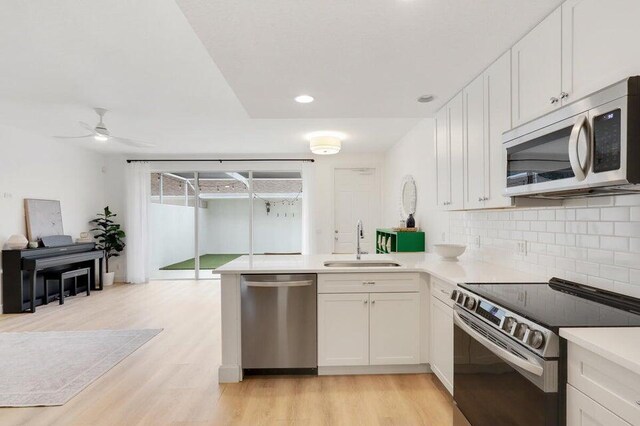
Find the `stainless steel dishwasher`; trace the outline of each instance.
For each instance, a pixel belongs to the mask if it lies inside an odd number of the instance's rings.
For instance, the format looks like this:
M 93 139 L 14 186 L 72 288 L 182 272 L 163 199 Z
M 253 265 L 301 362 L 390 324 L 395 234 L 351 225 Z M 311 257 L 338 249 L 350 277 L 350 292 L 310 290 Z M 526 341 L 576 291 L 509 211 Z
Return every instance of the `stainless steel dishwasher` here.
M 276 275 L 243 275 L 241 282 L 241 311 L 242 367 L 245 374 L 317 374 L 317 278 L 316 274 Z

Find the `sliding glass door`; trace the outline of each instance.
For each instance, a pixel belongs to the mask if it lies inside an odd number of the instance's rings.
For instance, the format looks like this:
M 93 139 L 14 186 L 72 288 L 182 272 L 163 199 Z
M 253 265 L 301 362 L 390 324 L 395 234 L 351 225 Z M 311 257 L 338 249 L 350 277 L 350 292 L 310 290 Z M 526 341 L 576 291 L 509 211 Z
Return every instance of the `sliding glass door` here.
M 302 211 L 303 191 L 300 171 L 202 171 L 198 172 L 164 172 L 151 174 L 151 202 L 149 211 L 151 251 L 150 255 L 151 279 L 206 279 L 217 278 L 216 269 L 242 255 L 300 254 L 302 250 Z
M 159 279 L 196 279 L 195 259 L 196 245 L 194 229 L 195 225 L 195 173 L 151 173 L 151 196 L 149 210 L 149 218 L 150 250 L 149 257 L 151 278 Z

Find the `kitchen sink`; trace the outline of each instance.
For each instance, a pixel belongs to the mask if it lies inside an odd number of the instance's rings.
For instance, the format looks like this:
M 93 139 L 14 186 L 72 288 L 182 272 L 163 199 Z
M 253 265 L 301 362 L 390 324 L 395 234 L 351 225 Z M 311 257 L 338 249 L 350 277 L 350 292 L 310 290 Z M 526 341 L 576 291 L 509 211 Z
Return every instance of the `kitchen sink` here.
M 384 267 L 398 267 L 402 265 L 393 261 L 389 261 L 353 260 L 348 261 L 328 261 L 324 262 L 324 267 L 342 267 L 346 268 L 359 267 L 367 267 L 371 268 Z

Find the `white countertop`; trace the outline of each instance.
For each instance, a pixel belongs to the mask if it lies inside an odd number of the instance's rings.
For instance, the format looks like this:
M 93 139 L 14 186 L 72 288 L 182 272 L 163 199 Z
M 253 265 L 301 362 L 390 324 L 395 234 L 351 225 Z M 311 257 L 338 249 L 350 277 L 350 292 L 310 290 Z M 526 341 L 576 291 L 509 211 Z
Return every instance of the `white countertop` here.
M 560 336 L 586 349 L 612 361 L 640 375 L 640 327 L 621 327 L 619 328 L 560 328 Z
M 330 260 L 355 260 L 355 255 L 351 254 L 343 255 L 264 255 L 242 256 L 216 269 L 214 273 L 226 274 L 299 273 L 342 273 L 365 272 L 424 272 L 453 284 L 468 282 L 547 282 L 549 277 L 530 274 L 513 269 L 475 260 L 444 261 L 438 255 L 426 253 L 397 253 L 395 254 L 374 254 L 362 255 L 362 260 L 389 260 L 402 264 L 398 267 L 324 267 L 324 262 Z

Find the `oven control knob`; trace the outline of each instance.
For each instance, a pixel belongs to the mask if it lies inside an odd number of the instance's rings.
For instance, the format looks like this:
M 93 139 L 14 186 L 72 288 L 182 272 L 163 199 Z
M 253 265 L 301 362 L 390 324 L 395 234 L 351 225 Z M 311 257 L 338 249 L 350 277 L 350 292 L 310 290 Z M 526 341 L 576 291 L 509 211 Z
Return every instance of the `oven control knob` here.
M 511 332 L 512 328 L 517 322 L 514 317 L 505 317 L 505 319 L 502 327 L 504 331 L 508 332 L 509 333 Z
M 526 335 L 527 330 L 529 329 L 528 325 L 521 323 L 520 323 L 516 325 L 514 333 L 514 337 L 515 337 L 519 340 L 524 341 L 524 339 Z
M 466 300 L 464 305 L 467 309 L 472 310 L 474 309 L 476 305 L 476 301 L 474 298 L 470 297 L 469 296 Z
M 544 346 L 545 340 L 543 333 L 537 330 L 534 330 L 530 335 L 529 342 L 530 346 L 534 348 L 535 349 L 539 349 Z
M 458 292 L 457 290 L 453 290 L 450 297 L 452 299 L 450 300 L 456 301 L 457 299 Z
M 456 303 L 460 304 L 458 305 L 463 305 L 464 301 L 466 297 L 462 292 L 458 292 Z

